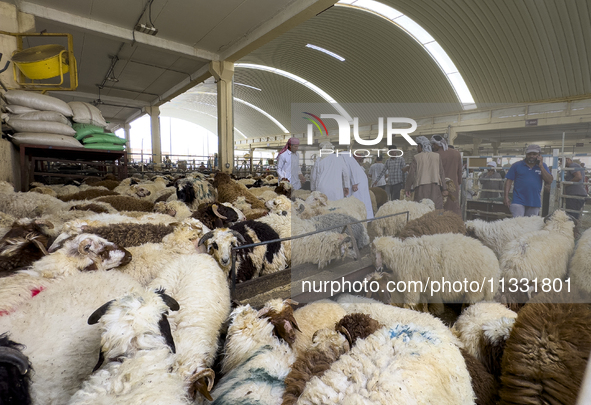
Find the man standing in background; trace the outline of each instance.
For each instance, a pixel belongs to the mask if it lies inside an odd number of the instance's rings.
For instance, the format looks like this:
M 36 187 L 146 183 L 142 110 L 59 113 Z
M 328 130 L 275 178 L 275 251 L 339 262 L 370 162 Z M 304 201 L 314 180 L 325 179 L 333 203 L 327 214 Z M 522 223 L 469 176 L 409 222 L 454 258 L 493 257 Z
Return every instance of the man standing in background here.
M 542 183 L 551 184 L 553 177 L 550 173 L 548 167 L 543 161 L 541 155 L 541 147 L 532 143 L 526 150 L 526 158 L 513 164 L 507 173 L 504 191 L 504 204 L 509 207 L 513 217 L 532 216 L 538 215 L 541 207 L 541 199 Z M 509 201 L 509 191 L 514 184 L 513 197 L 513 202 Z
M 443 209 L 443 197 L 448 195 L 445 180 L 445 174 L 439 154 L 432 152 L 431 145 L 428 139 L 424 136 L 420 136 L 415 139 L 417 143 L 417 153 L 411 162 L 405 189 L 407 197 L 410 197 L 411 190 L 414 190 L 414 201 L 419 202 L 425 198 L 432 200 L 435 205 L 435 209 Z
M 350 186 L 351 193 L 348 195 L 358 199 L 363 202 L 366 208 L 367 219 L 370 219 L 374 217 L 369 190 L 368 178 L 361 164 L 363 161 L 363 157 L 354 157 L 344 154 L 341 156 L 349 170 Z
M 483 190 L 490 190 L 488 191 L 480 191 L 480 199 L 492 199 L 499 198 L 500 194 L 503 190 L 503 183 L 502 178 L 500 173 L 493 169 L 497 167 L 497 163 L 493 161 L 487 163 L 487 166 L 491 168 L 484 173 L 482 173 L 479 179 L 479 182 Z M 491 191 L 493 190 L 499 190 L 497 191 Z
M 581 197 L 586 197 L 587 193 L 583 183 L 584 179 L 584 168 L 580 165 L 576 163 L 570 158 L 566 158 L 565 166 L 568 168 L 572 168 L 574 170 L 565 170 L 564 181 L 577 183 L 575 184 L 569 184 L 564 186 L 564 194 Z M 585 199 L 571 198 L 565 197 L 565 208 L 573 211 L 568 211 L 567 213 L 577 220 L 585 203 Z
M 301 188 L 301 182 L 306 180 L 302 174 L 299 164 L 299 157 L 297 153 L 300 141 L 295 137 L 291 137 L 281 151 L 279 153 L 277 165 L 277 171 L 280 181 L 288 181 L 291 183 L 293 190 L 297 190 Z
M 405 167 L 405 161 L 403 157 L 397 155 L 398 150 L 396 145 L 393 145 L 389 152 L 390 156 L 390 159 L 386 161 L 385 166 L 372 185 L 373 188 L 387 172 L 386 191 L 388 194 L 389 201 L 400 199 L 400 193 L 404 186 L 405 175 L 402 169 Z
M 311 191 L 319 191 L 326 195 L 329 200 L 339 200 L 344 198 L 351 191 L 348 189 L 349 181 L 349 170 L 343 159 L 339 158 L 333 153 L 325 153 L 334 150 L 334 146 L 329 142 L 324 142 L 319 145 L 321 151 L 321 155 L 316 161 L 312 170 L 310 180 Z
M 461 153 L 453 148 L 449 148 L 446 140 L 441 135 L 434 135 L 431 139 L 431 143 L 433 151 L 439 154 L 443 166 L 445 177 L 450 179 L 454 182 L 456 191 L 450 192 L 450 196 L 444 204 L 443 209 L 461 215 L 459 194 L 460 192 L 462 177 L 462 166 L 463 168 Z
M 382 172 L 385 166 L 382 162 L 384 157 L 377 155 L 376 162 L 370 166 L 369 173 L 372 180 L 372 187 L 379 187 L 385 190 L 386 185 L 386 181 L 383 177 L 378 180 L 378 177 Z

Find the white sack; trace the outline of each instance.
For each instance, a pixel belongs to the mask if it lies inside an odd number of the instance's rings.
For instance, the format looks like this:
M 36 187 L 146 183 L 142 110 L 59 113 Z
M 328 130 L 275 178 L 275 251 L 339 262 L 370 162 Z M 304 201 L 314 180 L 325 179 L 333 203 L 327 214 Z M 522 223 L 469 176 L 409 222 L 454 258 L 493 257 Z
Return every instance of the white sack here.
M 33 92 L 20 90 L 10 90 L 4 94 L 4 98 L 8 101 L 9 104 L 15 104 L 43 111 L 57 111 L 67 117 L 71 117 L 73 114 L 69 105 L 65 102 L 57 98 Z

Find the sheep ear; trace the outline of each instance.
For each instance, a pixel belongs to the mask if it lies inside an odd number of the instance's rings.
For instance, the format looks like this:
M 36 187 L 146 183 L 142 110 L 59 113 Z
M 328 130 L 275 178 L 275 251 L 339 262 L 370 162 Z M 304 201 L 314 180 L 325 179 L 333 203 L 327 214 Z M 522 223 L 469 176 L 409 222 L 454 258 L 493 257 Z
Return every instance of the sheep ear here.
M 97 363 L 93 369 L 92 372 L 93 373 L 99 369 L 104 361 L 104 356 L 102 351 L 102 347 L 100 348 L 99 349 L 99 357 Z
M 257 316 L 259 318 L 260 318 L 266 315 L 270 310 L 270 308 L 268 307 L 263 307 L 262 309 L 258 311 Z
M 0 347 L 0 363 L 6 363 L 11 364 L 18 368 L 20 374 L 25 375 L 29 370 L 29 364 L 28 359 L 23 353 L 16 349 L 11 347 Z
M 246 241 L 244 237 L 238 232 L 234 230 L 231 230 L 232 233 L 240 242 L 242 244 L 246 243 Z
M 102 316 L 106 313 L 110 306 L 115 300 L 112 300 L 102 305 L 101 307 L 94 311 L 88 319 L 88 324 L 91 325 L 97 324 Z
M 164 337 L 167 344 L 170 348 L 172 353 L 176 353 L 176 349 L 169 322 L 166 315 L 162 313 L 162 317 L 158 323 L 161 335 Z
M 173 311 L 178 311 L 180 308 L 180 306 L 176 300 L 167 294 L 165 294 L 163 289 L 161 290 L 156 291 L 161 297 L 165 304 Z
M 208 240 L 214 237 L 214 235 L 213 231 L 211 231 L 202 236 L 198 243 L 198 247 L 202 245 Z

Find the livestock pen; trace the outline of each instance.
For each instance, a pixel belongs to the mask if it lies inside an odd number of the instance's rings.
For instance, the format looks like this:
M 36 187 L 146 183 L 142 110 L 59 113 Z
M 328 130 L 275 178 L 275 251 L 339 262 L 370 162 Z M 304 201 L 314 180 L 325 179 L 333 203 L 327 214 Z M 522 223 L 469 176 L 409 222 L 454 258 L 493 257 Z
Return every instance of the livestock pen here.
M 367 275 L 375 270 L 371 259 L 369 246 L 359 250 L 353 234 L 352 225 L 365 223 L 380 219 L 405 215 L 408 223 L 410 211 L 401 212 L 365 220 L 353 221 L 349 223 L 290 237 L 232 247 L 232 258 L 230 275 L 231 279 L 231 299 L 242 304 L 248 303 L 254 306 L 261 306 L 270 299 L 277 298 L 291 298 L 300 303 L 306 303 L 331 296 L 331 291 L 325 290 L 321 292 L 304 291 L 304 281 L 312 285 L 320 283 L 330 283 L 335 280 L 353 283 L 363 281 Z M 349 259 L 335 260 L 323 269 L 319 269 L 316 263 L 308 263 L 288 268 L 284 270 L 240 283 L 236 283 L 236 256 L 239 251 L 246 249 L 277 242 L 291 241 L 334 230 L 338 229 L 346 233 L 351 237 L 352 248 L 355 252 L 355 259 Z M 349 293 L 355 293 L 352 289 Z

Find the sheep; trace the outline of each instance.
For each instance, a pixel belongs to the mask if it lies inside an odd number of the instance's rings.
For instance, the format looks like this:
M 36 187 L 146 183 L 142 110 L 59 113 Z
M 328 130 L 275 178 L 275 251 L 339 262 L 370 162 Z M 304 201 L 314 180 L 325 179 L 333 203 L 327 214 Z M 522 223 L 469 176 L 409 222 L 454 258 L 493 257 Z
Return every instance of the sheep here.
M 251 210 L 252 208 L 251 204 L 247 203 L 245 198 L 244 196 L 240 196 L 231 204 L 235 207 L 242 211 L 247 210 Z
M 96 187 L 104 187 L 112 191 L 120 184 L 120 181 L 116 180 L 103 179 L 103 180 L 98 181 L 93 183 L 92 185 Z
M 569 276 L 573 285 L 578 287 L 578 288 L 588 294 L 591 293 L 591 228 L 584 232 L 579 240 L 578 239 L 576 250 L 570 262 L 569 271 Z
M 245 220 L 245 217 L 240 218 L 239 212 L 230 206 L 223 205 L 219 203 L 203 203 L 198 207 L 197 211 L 190 216 L 200 221 L 211 230 L 216 228 L 227 227 L 241 220 Z
M 320 377 L 338 358 L 352 347 L 358 339 L 363 339 L 384 326 L 365 314 L 351 314 L 345 316 L 335 324 L 334 330 L 321 329 L 314 334 L 312 347 L 305 353 L 299 355 L 285 381 L 285 390 L 282 405 L 294 405 L 302 392 L 306 383 L 315 377 Z
M 13 338 L 26 346 L 23 352 L 34 366 L 35 370 L 31 377 L 30 393 L 34 404 L 53 405 L 62 405 L 67 403 L 69 399 L 79 388 L 81 384 L 92 372 L 93 367 L 96 363 L 100 345 L 100 332 L 97 326 L 89 327 L 86 321 L 96 308 L 105 302 L 119 297 L 141 287 L 129 276 L 109 271 L 95 271 L 74 274 L 50 286 L 35 298 L 26 302 L 14 312 L 8 315 L 0 316 L 0 330 L 10 330 Z
M 0 238 L 4 236 L 12 227 L 13 224 L 17 219 L 11 215 L 7 214 L 4 213 L 0 211 Z
M 185 219 L 191 217 L 192 213 L 185 203 L 177 200 L 176 201 L 164 202 L 155 202 L 153 212 L 169 215 L 175 218 L 180 221 Z
M 292 268 L 307 263 L 317 264 L 319 269 L 324 268 L 334 260 L 339 258 L 343 259 L 346 257 L 357 259 L 356 253 L 353 249 L 352 244 L 351 237 L 344 234 L 329 232 L 322 232 L 302 238 L 296 239 L 292 241 L 292 249 L 291 262 Z
M 441 292 L 435 291 L 427 292 L 427 288 L 410 286 L 404 292 L 400 292 L 404 304 L 413 306 L 419 303 L 428 301 L 437 303 L 448 302 L 461 302 L 474 303 L 484 299 L 492 300 L 497 290 L 500 274 L 499 263 L 493 252 L 478 241 L 462 235 L 454 234 L 439 234 L 407 239 L 403 241 L 399 239 L 390 237 L 378 237 L 372 243 L 372 260 L 378 270 L 385 266 L 394 273 L 396 281 L 409 281 L 420 282 L 425 287 L 430 278 L 439 282 L 444 280 L 449 282 L 449 286 L 441 285 Z M 460 292 L 455 292 L 450 285 L 455 282 L 461 284 L 465 279 L 470 287 L 473 282 L 486 283 L 481 289 L 472 287 L 460 288 Z M 432 282 L 428 288 L 434 287 Z
M 344 226 L 358 220 L 351 216 L 341 213 L 330 213 L 313 217 L 306 221 L 313 223 L 315 230 L 322 230 L 334 227 L 340 225 Z M 361 223 L 351 224 L 352 232 L 357 244 L 358 248 L 361 249 L 370 243 L 369 237 L 365 228 Z M 335 232 L 340 233 L 342 229 L 337 228 L 327 232 Z M 294 222 L 300 220 L 294 218 Z
M 119 185 L 112 190 L 116 192 L 119 194 L 123 194 L 128 190 L 130 186 L 134 185 L 139 184 L 139 183 L 138 179 L 131 177 L 132 178 L 127 178 L 120 181 Z
M 115 196 L 120 195 L 114 191 L 106 190 L 108 189 L 102 189 L 94 188 L 92 189 L 87 189 L 83 191 L 80 191 L 74 194 L 66 195 L 57 197 L 62 201 L 65 202 L 85 200 L 90 200 L 106 196 Z
M 47 250 L 48 238 L 43 232 L 41 228 L 42 224 L 50 227 L 54 226 L 49 222 L 37 219 L 33 220 L 24 219 L 16 221 L 8 232 L 0 240 L 0 277 L 5 277 L 18 268 L 27 267 L 42 257 L 48 254 Z
M 313 336 L 316 331 L 327 328 L 331 328 L 348 313 L 338 304 L 329 300 L 321 300 L 313 302 L 298 309 L 294 312 L 294 316 L 301 330 L 297 331 L 295 341 L 292 347 L 296 355 L 299 356 L 306 352 L 313 343 Z
M 148 212 L 152 212 L 154 208 L 154 204 L 151 202 L 131 197 L 125 196 L 115 195 L 110 196 L 100 197 L 92 201 L 104 202 L 110 204 L 114 208 L 119 211 L 129 211 Z
M 474 392 L 476 405 L 496 405 L 498 398 L 498 385 L 494 376 L 490 374 L 482 363 L 464 349 L 460 348 L 460 351 L 464 359 L 466 367 L 470 375 L 471 385 Z
M 192 211 L 196 211 L 201 203 L 216 202 L 216 194 L 211 184 L 205 180 L 198 178 L 187 178 L 185 179 L 177 180 L 175 184 L 177 199 L 184 202 Z M 220 198 L 220 201 L 225 201 Z
M 420 217 L 425 214 L 435 210 L 435 204 L 430 199 L 423 199 L 419 203 L 412 201 L 395 200 L 388 202 L 381 207 L 376 214 L 376 218 L 403 212 L 408 211 L 409 215 L 408 219 L 409 221 Z M 368 233 L 372 241 L 375 237 L 387 236 L 394 236 L 404 227 L 407 222 L 406 214 L 371 221 L 368 227 Z
M 232 203 L 237 200 L 238 197 L 243 196 L 245 197 L 245 201 L 250 204 L 252 209 L 261 209 L 266 211 L 266 209 L 263 202 L 261 201 L 247 189 L 242 185 L 233 181 L 228 174 L 219 172 L 215 176 L 213 187 L 216 187 L 218 194 L 218 200 L 221 202 L 225 202 Z M 246 211 L 244 215 L 248 215 Z
M 45 194 L 22 192 L 8 192 L 4 193 L 0 193 L 0 211 L 17 218 L 34 218 L 49 214 L 60 212 L 69 208 L 67 204 L 54 197 Z M 5 183 L 10 187 L 10 183 Z
M 325 194 L 315 191 L 305 200 L 304 206 L 306 210 L 298 215 L 303 219 L 307 219 L 318 215 L 332 213 L 341 213 L 349 215 L 353 217 L 357 220 L 365 220 L 367 217 L 367 211 L 363 202 L 355 197 L 346 198 L 341 200 L 329 201 Z
M 281 215 L 287 215 L 291 213 L 292 205 L 291 200 L 285 196 L 280 195 L 276 198 L 268 201 L 265 204 L 266 208 L 268 209 L 270 213 L 273 213 Z
M 32 367 L 27 357 L 22 352 L 24 346 L 9 339 L 8 333 L 5 333 L 0 336 L 0 403 L 4 405 L 29 405 L 32 403 L 29 390 L 30 384 L 30 379 Z
M 372 213 L 374 214 L 376 213 L 378 209 L 377 207 L 377 203 L 375 195 L 372 190 L 369 190 L 370 200 L 372 209 Z
M 289 198 L 291 197 L 291 193 L 293 189 L 291 183 L 290 183 L 286 181 L 280 181 L 278 185 L 273 191 L 277 194 L 279 195 L 283 195 Z
M 171 371 L 175 346 L 167 318 L 168 312 L 179 310 L 179 304 L 162 290 L 154 291 L 136 291 L 120 298 L 106 303 L 94 312 L 88 319 L 90 326 L 99 323 L 102 331 L 100 356 L 94 373 L 70 399 L 68 405 L 90 405 L 98 402 L 116 404 L 162 403 L 180 405 L 189 405 L 189 399 L 182 389 L 183 383 L 179 375 Z
M 30 189 L 29 192 L 35 192 L 52 196 L 53 197 L 57 197 L 57 192 L 52 189 L 48 187 L 42 186 L 37 186 L 37 187 Z
M 262 242 L 279 239 L 277 232 L 267 224 L 255 221 L 245 221 L 233 225 L 229 228 L 218 228 L 204 235 L 199 242 L 199 246 L 205 245 L 208 252 L 213 255 L 224 271 L 226 275 L 230 276 L 232 254 L 231 249 L 236 246 Z M 273 242 L 268 244 L 239 250 L 236 254 L 236 282 L 242 282 L 267 274 L 273 273 L 285 269 L 287 265 L 287 258 L 280 242 Z
M 305 201 L 311 194 L 312 193 L 310 190 L 306 190 L 301 189 L 297 190 L 292 190 L 291 197 L 293 199 L 298 198 Z
M 279 404 L 284 391 L 284 379 L 288 375 L 291 366 L 295 360 L 295 356 L 290 346 L 292 342 L 293 332 L 298 326 L 291 311 L 290 300 L 283 301 L 276 299 L 268 302 L 259 312 L 247 305 L 236 308 L 230 316 L 231 322 L 228 331 L 222 368 L 224 374 L 212 393 L 213 405 L 246 404 Z
M 518 404 L 575 404 L 591 349 L 591 310 L 588 305 L 578 304 L 538 303 L 534 304 L 526 304 L 520 311 L 505 346 L 502 362 L 501 388 L 499 405 Z
M 218 339 L 222 325 L 230 313 L 230 294 L 225 274 L 213 258 L 205 254 L 192 254 L 178 257 L 164 265 L 158 276 L 151 284 L 152 288 L 165 288 L 180 304 L 181 309 L 169 317 L 173 337 L 176 343 L 177 352 L 173 364 L 174 370 L 185 383 L 184 389 L 194 398 L 200 393 L 208 399 L 215 376 L 210 367 L 213 365 L 218 347 Z
M 513 240 L 526 233 L 539 231 L 543 228 L 544 224 L 543 218 L 536 216 L 531 217 L 526 217 L 508 218 L 491 222 L 487 222 L 479 220 L 466 221 L 466 227 L 467 235 L 478 239 L 486 246 L 492 249 L 499 259 L 505 250 L 504 248 L 505 244 Z
M 277 197 L 279 195 L 273 191 L 266 191 L 258 195 L 258 199 L 265 203 L 268 201 L 273 199 Z
M 120 266 L 115 270 L 128 274 L 141 284 L 145 286 L 152 282 L 166 266 L 180 255 L 186 255 L 201 252 L 201 249 L 197 245 L 201 237 L 210 230 L 197 220 L 191 219 L 187 219 L 174 227 L 174 231 L 163 238 L 161 243 L 148 243 L 127 249 L 134 258 L 130 263 Z
M 387 192 L 383 189 L 379 187 L 371 187 L 370 189 L 373 193 L 375 197 L 376 201 L 376 205 L 378 210 L 383 205 L 388 202 L 388 196 Z
M 521 279 L 525 278 L 532 287 L 533 280 L 537 278 L 540 292 L 544 278 L 553 279 L 566 277 L 569 259 L 574 249 L 574 221 L 562 210 L 557 210 L 548 219 L 542 230 L 526 233 L 505 244 L 500 259 L 501 272 L 506 281 L 512 285 L 511 279 L 515 278 L 522 285 Z M 518 292 L 514 294 L 507 293 L 515 300 L 525 302 L 525 292 Z
M 466 234 L 466 228 L 461 216 L 451 211 L 437 210 L 427 213 L 420 217 L 410 221 L 397 233 L 396 237 L 403 240 L 412 237 L 419 237 L 425 235 L 431 235 L 448 233 L 452 233 L 464 235 Z
M 308 382 L 296 404 L 340 404 L 345 403 L 388 404 L 431 403 L 455 405 L 472 404 L 474 395 L 470 381 L 470 377 L 454 338 L 448 330 L 434 330 L 416 321 L 408 323 L 402 322 L 393 322 L 378 330 L 363 340 L 358 340 L 353 348 L 347 353 L 342 355 L 323 375 Z
M 132 260 L 129 252 L 106 240 L 95 235 L 87 234 L 82 234 L 65 241 L 62 248 L 46 256 L 37 261 L 29 268 L 5 278 L 0 286 L 0 313 L 9 313 L 32 296 L 36 295 L 48 286 L 55 280 L 63 278 L 82 271 L 99 270 L 106 270 L 127 264 Z
M 506 340 L 507 340 L 517 317 L 517 313 L 498 303 L 490 302 L 481 302 L 470 306 L 465 309 L 452 327 L 452 331 L 462 343 L 464 348 L 469 355 L 473 356 L 481 362 L 485 367 L 488 373 L 496 377 L 500 377 L 501 369 L 501 361 Z

